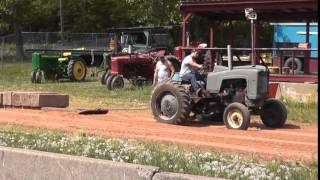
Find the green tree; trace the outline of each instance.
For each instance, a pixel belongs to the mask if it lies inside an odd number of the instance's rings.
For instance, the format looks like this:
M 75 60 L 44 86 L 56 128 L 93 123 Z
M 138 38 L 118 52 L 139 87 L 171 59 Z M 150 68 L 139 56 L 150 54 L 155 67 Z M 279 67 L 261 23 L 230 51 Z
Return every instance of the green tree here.
M 0 3 L 0 16 L 1 18 L 4 22 L 13 26 L 16 39 L 16 55 L 18 60 L 23 60 L 24 56 L 23 51 L 23 43 L 22 32 L 21 34 L 23 22 L 27 22 L 25 20 L 27 19 L 31 9 L 31 4 L 32 0 L 1 0 Z
M 133 21 L 138 25 L 151 25 L 155 26 L 166 25 L 178 24 L 181 20 L 180 12 L 178 8 L 176 7 L 179 1 L 180 0 L 126 0 L 127 4 L 128 2 L 132 21 Z

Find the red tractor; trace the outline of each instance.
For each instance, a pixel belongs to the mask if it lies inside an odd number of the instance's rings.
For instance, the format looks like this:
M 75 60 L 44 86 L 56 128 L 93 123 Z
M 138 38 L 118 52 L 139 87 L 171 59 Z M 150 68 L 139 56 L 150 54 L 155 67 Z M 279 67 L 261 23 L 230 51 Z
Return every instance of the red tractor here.
M 154 67 L 159 56 L 169 54 L 169 45 L 175 43 L 168 32 L 173 29 L 166 27 L 156 28 L 135 28 L 130 31 L 122 32 L 120 40 L 121 48 L 122 49 L 120 53 L 113 54 L 111 58 L 111 71 L 107 72 L 101 79 L 109 90 L 120 89 L 124 87 L 124 79 L 128 80 L 135 86 L 142 86 L 148 82 L 152 81 L 154 72 Z M 180 62 L 176 58 L 169 58 L 178 69 Z

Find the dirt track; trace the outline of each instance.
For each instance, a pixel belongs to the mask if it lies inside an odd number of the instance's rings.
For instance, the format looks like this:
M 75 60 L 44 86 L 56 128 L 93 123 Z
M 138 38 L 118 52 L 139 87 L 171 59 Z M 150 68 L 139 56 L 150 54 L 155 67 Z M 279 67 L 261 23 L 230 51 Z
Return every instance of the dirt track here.
M 267 129 L 262 125 L 257 123 L 252 123 L 251 127 L 246 131 L 227 130 L 223 124 L 215 122 L 191 122 L 186 126 L 178 126 L 162 124 L 155 121 L 150 113 L 146 112 L 134 112 L 114 111 L 104 115 L 91 115 L 89 116 L 79 115 L 75 112 L 50 111 L 42 110 L 1 109 L 0 110 L 0 123 L 13 123 L 26 126 L 41 127 L 58 130 L 71 131 L 75 131 L 81 129 L 91 133 L 113 137 L 120 137 L 169 142 L 175 143 L 219 150 L 227 152 L 238 152 L 246 154 L 253 153 L 267 158 L 274 157 L 280 157 L 289 160 L 302 160 L 304 161 L 317 160 L 318 156 L 318 129 L 316 125 L 312 126 L 297 124 L 287 124 L 284 128 L 275 130 Z

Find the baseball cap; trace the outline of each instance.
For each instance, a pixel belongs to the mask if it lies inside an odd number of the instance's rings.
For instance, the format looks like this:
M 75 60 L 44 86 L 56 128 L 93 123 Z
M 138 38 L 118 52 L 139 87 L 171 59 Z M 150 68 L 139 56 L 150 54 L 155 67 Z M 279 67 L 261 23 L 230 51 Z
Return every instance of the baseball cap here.
M 202 43 L 198 45 L 198 48 L 206 48 L 207 46 L 207 44 L 206 43 Z

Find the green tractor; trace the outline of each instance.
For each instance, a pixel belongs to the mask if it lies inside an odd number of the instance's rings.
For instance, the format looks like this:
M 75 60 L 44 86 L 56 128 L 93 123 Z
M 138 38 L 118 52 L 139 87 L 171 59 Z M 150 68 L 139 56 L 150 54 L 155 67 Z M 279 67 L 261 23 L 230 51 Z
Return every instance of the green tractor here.
M 79 82 L 84 81 L 86 77 L 88 67 L 100 67 L 103 63 L 104 58 L 102 53 L 97 53 L 93 55 L 83 52 L 78 51 L 72 52 L 73 51 L 60 53 L 54 52 L 41 52 L 37 51 L 32 54 L 32 62 L 31 83 L 40 83 L 44 80 L 57 80 L 65 78 L 72 80 L 70 81 Z

